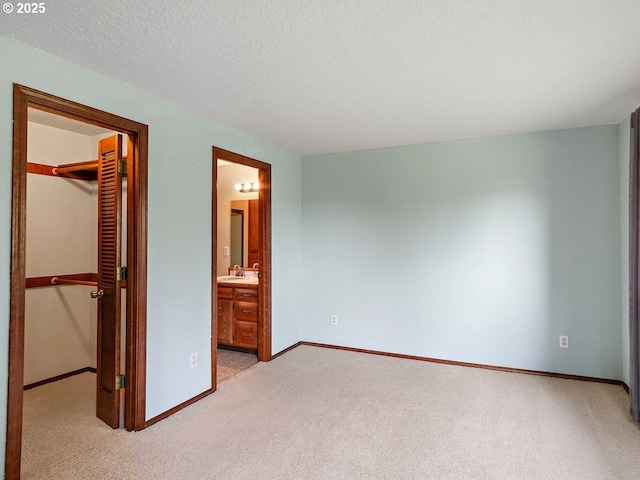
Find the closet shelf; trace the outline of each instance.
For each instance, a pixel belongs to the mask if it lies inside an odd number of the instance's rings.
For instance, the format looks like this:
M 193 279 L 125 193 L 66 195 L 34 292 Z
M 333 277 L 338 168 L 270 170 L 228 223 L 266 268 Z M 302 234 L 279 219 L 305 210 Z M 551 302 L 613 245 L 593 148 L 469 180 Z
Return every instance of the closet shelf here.
M 81 162 L 65 164 L 61 164 L 51 169 L 53 175 L 60 176 L 65 176 L 68 174 L 76 174 L 83 175 L 83 178 L 90 180 L 96 180 L 98 175 L 97 174 L 99 166 L 98 159 Z M 124 155 L 121 159 L 127 160 L 128 156 Z M 126 176 L 126 172 L 121 175 Z

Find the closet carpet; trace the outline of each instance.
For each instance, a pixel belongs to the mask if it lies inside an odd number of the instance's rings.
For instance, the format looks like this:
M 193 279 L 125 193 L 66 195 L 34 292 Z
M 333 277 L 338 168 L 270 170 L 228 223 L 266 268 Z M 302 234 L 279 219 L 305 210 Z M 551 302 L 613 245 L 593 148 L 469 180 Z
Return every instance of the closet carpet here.
M 524 479 L 637 480 L 640 469 L 640 428 L 628 418 L 629 396 L 618 386 L 430 363 L 300 345 L 269 363 L 259 363 L 221 383 L 216 393 L 140 432 L 108 429 L 93 414 L 94 375 L 83 374 L 25 392 L 23 479 L 483 479 Z

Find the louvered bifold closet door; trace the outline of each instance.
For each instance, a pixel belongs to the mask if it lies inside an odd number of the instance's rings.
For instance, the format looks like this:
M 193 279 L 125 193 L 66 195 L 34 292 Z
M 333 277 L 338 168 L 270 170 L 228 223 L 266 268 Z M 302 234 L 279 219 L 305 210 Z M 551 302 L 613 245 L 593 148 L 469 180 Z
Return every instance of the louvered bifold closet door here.
M 121 305 L 120 284 L 118 278 L 118 267 L 120 267 L 121 247 L 121 224 L 122 184 L 119 169 L 119 161 L 122 157 L 122 135 L 116 135 L 99 141 L 98 202 L 98 288 L 102 296 L 98 300 L 98 311 L 97 380 L 96 415 L 113 428 L 119 427 L 120 393 L 116 387 L 116 378 L 120 371 L 120 329 Z

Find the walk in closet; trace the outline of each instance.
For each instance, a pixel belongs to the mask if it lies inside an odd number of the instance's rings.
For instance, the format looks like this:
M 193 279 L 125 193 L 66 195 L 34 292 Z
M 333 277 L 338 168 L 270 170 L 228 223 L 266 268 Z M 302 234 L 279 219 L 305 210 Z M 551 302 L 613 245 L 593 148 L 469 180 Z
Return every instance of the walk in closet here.
M 124 347 L 116 359 L 114 346 L 119 341 L 125 346 L 124 329 L 119 326 L 125 322 L 126 260 L 126 220 L 126 163 L 127 136 L 118 133 L 36 110 L 30 109 L 28 130 L 27 198 L 24 364 L 24 386 L 29 388 L 79 372 L 96 372 L 96 415 L 112 427 L 120 426 L 120 412 L 112 398 L 122 392 L 113 388 L 113 380 L 124 373 Z

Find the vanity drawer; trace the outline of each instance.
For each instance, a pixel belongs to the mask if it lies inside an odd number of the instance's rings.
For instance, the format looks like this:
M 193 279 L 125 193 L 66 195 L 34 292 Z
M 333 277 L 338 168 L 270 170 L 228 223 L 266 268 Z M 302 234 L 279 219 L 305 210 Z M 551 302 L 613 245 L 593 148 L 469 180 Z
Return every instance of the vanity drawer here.
M 240 321 L 236 321 L 235 326 L 234 345 L 241 347 L 250 348 L 257 348 L 257 323 L 248 322 Z
M 257 323 L 258 319 L 258 307 L 257 303 L 236 301 L 234 305 L 234 316 L 236 320 Z
M 258 303 L 258 288 L 235 288 L 235 300 L 239 301 L 248 302 L 253 302 Z
M 218 298 L 229 299 L 233 299 L 233 288 L 231 287 L 218 287 L 217 292 Z

